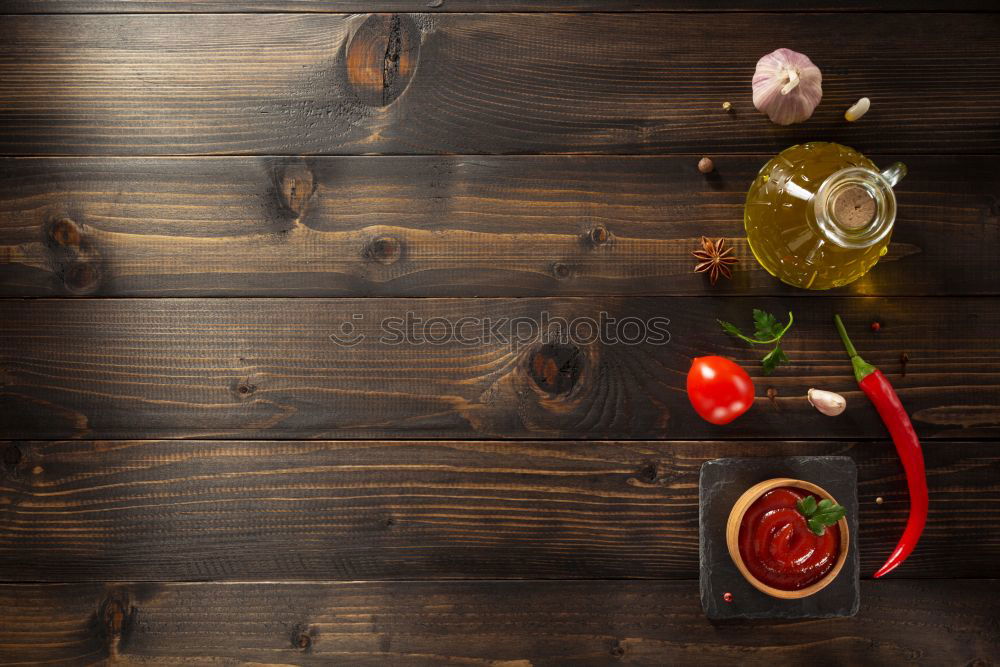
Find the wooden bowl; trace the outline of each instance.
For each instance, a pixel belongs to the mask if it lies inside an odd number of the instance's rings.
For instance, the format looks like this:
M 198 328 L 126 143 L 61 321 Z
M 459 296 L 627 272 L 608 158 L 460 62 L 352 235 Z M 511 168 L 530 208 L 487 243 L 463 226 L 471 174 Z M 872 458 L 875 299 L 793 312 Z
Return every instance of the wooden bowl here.
M 729 515 L 726 530 L 726 539 L 729 552 L 736 566 L 749 583 L 762 592 L 770 596 L 783 599 L 800 599 L 814 594 L 830 584 L 837 576 L 846 562 L 850 544 L 849 528 L 845 517 L 838 522 L 840 533 L 840 551 L 834 567 L 820 580 L 805 588 L 797 590 L 782 590 L 763 583 L 751 574 L 743 561 L 739 548 L 739 534 L 741 523 L 748 508 L 765 493 L 779 487 L 794 487 L 813 493 L 821 499 L 827 498 L 836 503 L 836 499 L 821 487 L 806 481 L 789 478 L 775 478 L 758 483 L 746 491 L 735 503 Z

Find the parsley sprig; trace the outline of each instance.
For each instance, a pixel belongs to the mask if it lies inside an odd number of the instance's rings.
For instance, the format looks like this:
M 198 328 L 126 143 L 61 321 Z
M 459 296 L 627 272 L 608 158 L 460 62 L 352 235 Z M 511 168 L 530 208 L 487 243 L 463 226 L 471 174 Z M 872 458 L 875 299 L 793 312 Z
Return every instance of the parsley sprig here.
M 796 507 L 801 514 L 806 517 L 809 529 L 818 536 L 824 535 L 826 527 L 835 524 L 845 516 L 846 510 L 843 506 L 834 503 L 829 499 L 824 499 L 817 502 L 815 498 L 810 495 L 797 502 Z
M 783 325 L 771 314 L 755 308 L 753 314 L 755 329 L 754 338 L 743 334 L 737 326 L 725 321 L 717 320 L 726 332 L 752 345 L 769 345 L 774 344 L 774 348 L 765 355 L 761 361 L 763 372 L 769 376 L 780 364 L 789 361 L 780 345 L 780 341 L 793 324 L 793 316 L 791 312 L 788 313 L 788 323 Z

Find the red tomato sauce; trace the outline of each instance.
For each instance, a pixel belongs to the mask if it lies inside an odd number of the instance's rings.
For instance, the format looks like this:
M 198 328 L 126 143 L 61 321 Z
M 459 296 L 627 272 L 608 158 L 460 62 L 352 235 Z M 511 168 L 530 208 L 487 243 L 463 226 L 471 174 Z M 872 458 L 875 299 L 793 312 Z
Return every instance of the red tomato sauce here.
M 764 494 L 748 508 L 741 523 L 739 535 L 739 550 L 745 565 L 752 575 L 763 583 L 777 589 L 790 591 L 803 589 L 821 580 L 835 566 L 840 550 L 840 525 L 827 526 L 823 536 L 818 536 L 809 529 L 805 517 L 796 509 L 796 502 L 812 494 L 819 502 L 819 497 L 804 490 L 791 487 L 779 487 Z

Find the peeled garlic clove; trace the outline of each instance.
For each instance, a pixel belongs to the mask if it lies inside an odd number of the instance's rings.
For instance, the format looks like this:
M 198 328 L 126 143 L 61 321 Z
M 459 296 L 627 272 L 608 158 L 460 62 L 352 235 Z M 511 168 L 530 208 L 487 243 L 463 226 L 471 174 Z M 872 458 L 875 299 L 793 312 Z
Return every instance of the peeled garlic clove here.
M 786 125 L 803 121 L 809 118 L 822 98 L 822 73 L 807 56 L 789 49 L 781 48 L 764 56 L 758 61 L 755 74 L 752 81 L 754 106 L 759 110 L 767 114 L 772 121 L 780 125 Z
M 868 97 L 863 97 L 845 112 L 845 119 L 850 122 L 860 119 L 870 109 L 870 101 Z
M 844 412 L 846 408 L 846 399 L 841 395 L 828 391 L 811 388 L 807 392 L 807 401 L 823 414 L 829 416 L 836 416 Z

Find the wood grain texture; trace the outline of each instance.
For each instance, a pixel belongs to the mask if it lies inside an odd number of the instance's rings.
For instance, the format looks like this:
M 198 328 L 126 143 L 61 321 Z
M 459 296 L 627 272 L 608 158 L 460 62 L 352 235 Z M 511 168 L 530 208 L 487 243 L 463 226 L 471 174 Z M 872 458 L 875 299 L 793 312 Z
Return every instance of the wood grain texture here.
M 623 13 L 596 15 L 528 14 L 452 14 L 338 15 L 268 14 L 8 16 L 0 26 L 0 154 L 51 154 L 553 153 L 774 152 L 795 142 L 823 137 L 876 153 L 987 153 L 1000 151 L 1000 60 L 1000 14 L 705 14 Z M 777 127 L 752 108 L 750 81 L 756 60 L 780 44 L 809 54 L 824 70 L 824 100 L 812 120 L 791 128 Z M 861 123 L 845 123 L 842 112 L 861 96 L 871 96 L 874 106 Z M 371 97 L 382 65 L 382 85 L 395 91 L 385 105 Z M 737 112 L 727 115 L 719 105 L 732 100 Z
M 630 664 L 768 665 L 781 664 L 931 664 L 986 665 L 1000 653 L 1000 584 L 996 580 L 923 582 L 901 581 L 862 582 L 862 608 L 855 618 L 712 624 L 701 613 L 696 582 L 433 582 L 286 584 L 89 584 L 0 586 L 0 601 L 7 612 L 0 619 L 0 660 L 50 664 L 92 664 L 110 659 L 117 664 L 310 664 L 393 665 L 455 664 L 500 667 Z
M 1000 429 L 1000 354 L 994 342 L 1000 319 L 997 299 L 873 298 L 661 298 L 437 299 L 242 299 L 0 300 L 0 431 L 10 438 L 279 438 L 322 439 L 347 437 L 634 438 L 711 439 L 721 437 L 792 438 L 883 437 L 884 426 L 854 383 L 848 360 L 832 325 L 832 314 L 841 312 L 863 356 L 889 374 L 922 437 L 995 437 Z M 732 427 L 720 430 L 697 418 L 683 390 L 691 357 L 717 353 L 737 360 L 757 379 L 757 406 Z M 760 374 L 761 351 L 752 351 L 720 330 L 716 317 L 746 326 L 755 307 L 779 314 L 794 311 L 797 323 L 782 345 L 793 362 L 768 379 Z M 825 419 L 802 399 L 813 386 L 844 393 L 852 407 L 844 417 Z M 541 330 L 555 334 L 561 327 L 573 334 L 573 341 L 541 343 Z M 909 359 L 903 378 L 900 359 L 904 351 Z M 882 328 L 876 335 L 869 326 L 876 319 Z
M 788 10 L 787 0 L 621 0 L 301 0 L 6 0 L 0 8 L 5 13 L 41 13 L 206 12 L 216 13 L 259 12 L 549 12 L 582 11 L 647 12 Z M 995 9 L 995 3 L 990 0 L 964 0 L 946 3 L 934 0 L 810 0 L 795 3 L 795 11 L 986 11 Z
M 792 294 L 758 265 L 745 242 L 742 220 L 746 188 L 768 156 L 715 156 L 716 172 L 706 179 L 691 157 L 605 157 L 565 156 L 233 158 L 73 158 L 0 160 L 0 295 L 9 296 L 487 296 L 645 294 Z M 1000 174 L 995 156 L 874 156 L 879 165 L 901 157 L 911 172 L 898 187 L 898 219 L 890 252 L 869 276 L 831 294 L 1000 294 L 1000 268 L 995 251 L 1000 245 Z M 740 259 L 735 278 L 710 287 L 705 275 L 691 273 L 701 234 L 729 239 Z M 73 274 L 84 263 L 101 276 L 81 289 Z
M 990 664 L 1000 653 L 1000 518 L 998 291 L 1000 107 L 1000 15 L 940 12 L 993 8 L 978 0 L 943 3 L 810 0 L 788 15 L 776 0 L 728 1 L 659 0 L 260 0 L 7 0 L 0 15 L 0 156 L 59 156 L 0 159 L 0 297 L 199 297 L 168 298 L 0 300 L 0 582 L 0 664 L 461 664 L 506 667 L 575 664 Z M 702 461 L 724 455 L 845 454 L 859 463 L 862 573 L 877 567 L 901 531 L 907 510 L 905 480 L 882 424 L 855 385 L 829 319 L 841 311 L 863 354 L 891 376 L 924 441 L 932 506 L 922 544 L 891 581 L 862 582 L 862 611 L 855 619 L 712 625 L 702 616 L 697 593 L 697 477 Z M 742 193 L 765 157 L 795 142 L 818 137 L 853 145 L 884 163 L 903 158 L 912 175 L 900 185 L 900 219 L 890 255 L 864 280 L 819 300 L 778 286 L 755 265 L 740 237 Z M 669 318 L 670 344 L 576 343 L 512 346 L 502 340 L 391 345 L 377 340 L 385 316 L 485 320 L 597 317 L 602 310 L 619 319 Z M 806 52 L 824 69 L 825 100 L 808 124 L 779 129 L 752 108 L 749 81 L 756 58 L 780 45 Z M 730 355 L 756 375 L 758 404 L 732 428 L 714 428 L 695 418 L 682 389 L 692 355 Z M 746 325 L 752 307 L 797 314 L 786 349 L 793 362 L 770 379 L 760 375 L 759 356 L 720 333 L 716 316 Z M 693 244 L 702 233 L 734 239 L 744 271 L 714 291 L 689 273 Z M 822 418 L 802 398 L 810 385 L 845 392 L 850 409 L 837 419 Z M 860 123 L 844 123 L 841 112 L 862 95 L 874 108 Z M 352 347 L 332 342 L 346 321 L 368 337 Z M 708 179 L 693 169 L 706 152 L 719 167 Z M 451 438 L 447 440 L 335 440 L 331 438 Z
M 845 455 L 859 464 L 860 548 L 863 577 L 882 564 L 904 528 L 909 502 L 898 458 L 890 442 L 842 443 L 792 442 L 572 442 L 390 441 L 386 442 L 70 441 L 0 443 L 5 462 L 0 469 L 0 574 L 5 581 L 421 579 L 698 579 L 698 480 L 703 461 L 734 456 Z M 932 509 L 919 548 L 896 572 L 902 578 L 1000 577 L 1000 538 L 982 526 L 996 523 L 1000 488 L 1000 452 L 994 443 L 935 441 L 924 444 Z

